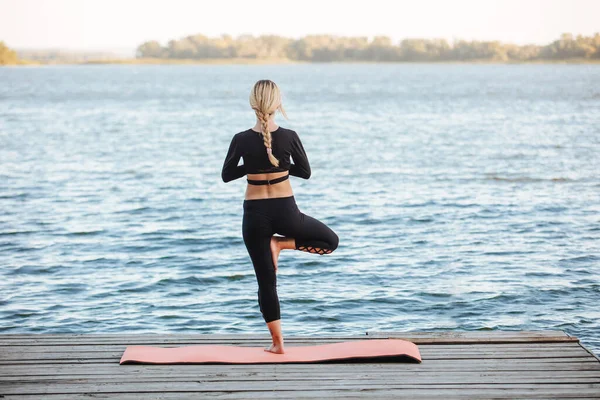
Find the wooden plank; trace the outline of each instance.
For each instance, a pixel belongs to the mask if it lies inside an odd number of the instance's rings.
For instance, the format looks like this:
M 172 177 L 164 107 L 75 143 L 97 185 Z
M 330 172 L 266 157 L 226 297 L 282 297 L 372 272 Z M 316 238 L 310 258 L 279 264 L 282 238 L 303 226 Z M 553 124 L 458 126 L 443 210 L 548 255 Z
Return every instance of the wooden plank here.
M 476 342 L 485 343 L 538 342 L 579 341 L 579 339 L 568 335 L 562 331 L 551 330 L 547 331 L 480 331 L 424 332 L 369 332 L 365 335 L 345 335 L 321 337 L 313 337 L 312 340 L 327 342 L 343 341 L 355 339 L 399 338 L 412 341 L 417 344 L 434 343 L 465 343 Z M 16 341 L 27 344 L 35 344 L 51 342 L 59 342 L 66 344 L 76 341 L 80 343 L 122 343 L 129 342 L 138 344 L 157 343 L 197 343 L 196 340 L 227 342 L 245 342 L 270 340 L 268 335 L 257 335 L 225 334 L 221 335 L 203 334 L 169 334 L 165 335 L 149 334 L 142 335 L 104 334 L 12 334 L 1 334 L 0 339 L 0 344 L 10 344 Z M 306 341 L 307 337 L 287 336 L 286 341 Z M 25 343 L 24 340 L 30 340 L 32 343 Z
M 200 379 L 208 381 L 237 381 L 275 379 L 279 381 L 286 380 L 322 380 L 353 379 L 357 381 L 367 379 L 375 381 L 388 379 L 414 377 L 411 384 L 424 380 L 436 379 L 437 383 L 468 382 L 471 378 L 479 381 L 489 379 L 495 380 L 502 379 L 511 379 L 507 382 L 548 380 L 557 379 L 568 379 L 576 381 L 588 378 L 600 384 L 600 370 L 594 370 L 552 371 L 551 373 L 543 370 L 525 374 L 521 371 L 499 371 L 495 370 L 481 371 L 455 371 L 451 375 L 435 374 L 431 370 L 415 371 L 362 371 L 358 370 L 342 372 L 324 371 L 317 373 L 311 371 L 281 372 L 276 373 L 272 371 L 250 371 L 233 373 L 229 371 L 197 373 L 187 372 L 181 372 L 177 374 L 164 374 L 159 371 L 150 372 L 143 374 L 127 374 L 122 376 L 116 373 L 96 375 L 90 374 L 80 374 L 39 376 L 0 376 L 0 382 L 31 382 L 35 383 L 46 382 L 78 382 L 82 381 L 97 382 L 122 382 L 163 381 L 167 382 L 192 381 Z
M 116 357 L 125 351 L 126 346 L 62 346 L 56 346 L 38 347 L 34 349 L 27 347 L 15 346 L 4 349 L 0 353 L 0 360 L 19 359 L 38 357 L 51 354 L 60 355 L 62 359 L 68 356 L 78 358 L 83 357 L 89 354 L 95 357 L 102 355 L 106 355 L 106 357 Z M 562 353 L 566 354 L 575 353 L 579 353 L 586 357 L 590 353 L 581 346 L 526 346 L 515 348 L 507 348 L 487 346 L 459 346 L 443 347 L 419 345 L 420 354 L 477 354 L 500 353 L 519 355 L 521 354 L 526 355 L 537 353 L 546 353 L 551 354 Z M 158 347 L 168 348 L 180 346 L 167 345 Z M 288 344 L 287 348 L 293 347 L 296 348 L 304 346 L 294 346 Z
M 491 350 L 482 349 L 478 350 L 470 349 L 445 349 L 441 350 L 425 348 L 419 350 L 423 361 L 435 359 L 477 359 L 500 358 L 504 359 L 543 358 L 580 357 L 586 357 L 590 354 L 582 348 L 559 349 L 554 349 L 543 351 L 536 349 L 500 350 L 491 349 Z M 0 354 L 0 364 L 4 364 L 17 363 L 25 361 L 52 361 L 81 359 L 94 360 L 119 360 L 124 351 L 107 351 L 75 352 L 55 352 L 50 349 L 46 352 L 32 353 L 28 353 L 8 352 Z
M 100 340 L 81 338 L 53 340 L 24 339 L 19 341 L 0 341 L 0 347 L 4 346 L 7 347 L 17 345 L 37 346 L 60 345 L 160 345 L 223 344 L 255 346 L 270 342 L 271 338 L 265 338 L 253 340 L 204 340 L 199 336 L 195 339 L 180 339 L 176 337 L 170 337 L 166 334 L 150 339 L 143 340 L 139 339 L 128 339 L 125 337 L 116 337 L 111 340 L 106 339 Z M 508 337 L 501 339 L 479 339 L 475 340 L 459 339 L 448 340 L 440 338 L 438 339 L 422 339 L 416 338 L 391 336 L 389 335 L 385 337 L 356 338 L 335 339 L 329 340 L 317 338 L 291 338 L 285 337 L 285 343 L 294 345 L 309 344 L 318 344 L 335 343 L 343 341 L 380 339 L 401 339 L 410 341 L 418 345 L 434 344 L 441 345 L 474 344 L 509 344 L 532 343 L 546 343 L 569 342 L 578 343 L 579 339 L 575 337 L 564 337 L 556 338 L 546 337 L 526 340 L 522 338 Z
M 421 336 L 420 333 L 406 332 L 383 332 L 375 331 L 367 332 L 367 336 L 375 338 L 396 338 L 410 340 L 420 344 L 431 343 L 498 343 L 531 342 L 558 342 L 562 341 L 573 342 L 579 342 L 579 339 L 559 330 L 549 330 L 547 331 L 460 331 L 436 332 L 427 332 L 427 334 Z
M 428 371 L 444 373 L 448 371 L 481 371 L 485 370 L 500 371 L 535 371 L 600 370 L 600 364 L 586 360 L 574 362 L 558 362 L 554 360 L 547 362 L 529 362 L 509 363 L 502 360 L 491 359 L 464 362 L 464 360 L 433 360 L 423 364 L 397 364 L 393 363 L 379 364 L 321 364 L 312 364 L 214 365 L 126 365 L 122 366 L 117 363 L 45 364 L 33 365 L 29 364 L 1 366 L 0 376 L 35 376 L 85 373 L 95 375 L 104 374 L 127 375 L 157 373 L 168 375 L 175 375 L 189 373 L 202 374 L 214 372 L 233 374 L 249 371 L 259 373 L 266 371 L 283 371 L 287 373 L 304 373 L 308 372 L 325 373 L 332 371 L 342 374 L 348 372 L 353 373 L 358 370 L 367 372 L 406 371 Z
M 463 344 L 465 343 L 449 344 L 423 344 L 419 345 L 419 349 L 433 349 L 442 351 L 446 349 L 453 350 L 492 350 L 492 349 L 509 351 L 538 349 L 546 351 L 547 350 L 577 349 L 583 347 L 579 342 L 554 342 L 544 343 L 534 342 L 532 343 L 494 343 L 490 344 L 482 343 Z M 55 352 L 102 351 L 123 351 L 128 344 L 80 344 L 71 343 L 67 344 L 52 344 L 44 346 L 33 346 L 18 344 L 6 346 L 0 346 L 0 351 L 4 353 L 44 353 L 50 348 Z M 237 344 L 233 343 L 224 342 L 220 343 L 166 344 L 150 344 L 150 345 L 163 347 L 216 344 L 222 345 L 252 347 L 261 347 L 256 343 L 241 343 Z M 285 341 L 286 347 L 309 346 L 317 345 L 324 343 L 308 342 L 291 342 Z M 270 341 L 264 341 L 263 346 L 270 345 Z
M 86 356 L 81 358 L 65 357 L 63 358 L 49 355 L 40 358 L 5 360 L 0 365 L 20 365 L 42 363 L 49 363 L 58 364 L 82 362 L 103 362 L 107 363 L 114 362 L 118 362 L 118 357 L 107 358 L 103 357 Z M 461 354 L 452 355 L 444 354 L 427 355 L 427 356 L 422 355 L 422 362 L 428 362 L 436 360 L 476 360 L 480 359 L 489 360 L 493 359 L 498 360 L 504 360 L 504 362 L 515 359 L 515 356 L 506 354 L 498 353 L 500 354 L 485 354 L 481 355 Z M 576 354 L 568 355 L 553 355 L 552 357 L 541 355 L 531 355 L 524 357 L 519 357 L 518 360 L 527 359 L 532 360 L 557 359 L 562 357 L 567 358 L 571 358 L 581 355 Z M 335 362 L 330 362 L 331 365 L 341 364 L 346 362 L 340 360 Z M 217 365 L 216 363 L 211 365 Z
M 60 360 L 38 361 L 34 360 L 26 361 L 15 361 L 10 363 L 0 364 L 0 366 L 21 365 L 25 366 L 26 365 L 32 366 L 43 365 L 55 366 L 62 365 L 73 365 L 96 364 L 102 364 L 107 365 L 114 364 L 118 360 L 99 360 L 93 359 L 87 360 L 82 358 L 75 360 L 71 359 L 67 360 Z M 536 358 L 520 359 L 519 362 L 524 363 L 538 363 L 543 361 L 554 362 L 561 362 L 562 359 L 565 362 L 571 362 L 574 360 L 579 360 L 583 362 L 589 362 L 590 357 L 566 358 Z M 478 359 L 452 358 L 446 359 L 433 359 L 423 360 L 429 363 L 434 361 L 471 362 L 478 361 Z M 512 358 L 489 358 L 484 360 L 495 361 L 504 363 L 511 362 Z M 273 366 L 279 364 L 263 364 Z M 341 365 L 339 364 L 332 363 L 328 365 Z M 257 364 L 248 364 L 251 365 L 259 365 Z M 309 364 L 313 366 L 317 364 Z M 597 362 L 595 359 L 593 362 Z
M 126 375 L 156 373 L 167 375 L 185 374 L 190 371 L 195 374 L 202 374 L 216 372 L 233 374 L 246 372 L 281 371 L 287 373 L 314 371 L 318 373 L 326 373 L 331 370 L 341 374 L 348 372 L 353 373 L 359 368 L 364 372 L 377 371 L 381 372 L 390 371 L 467 371 L 472 370 L 479 371 L 488 370 L 509 371 L 600 370 L 600 364 L 587 357 L 566 360 L 560 359 L 551 359 L 515 360 L 511 362 L 504 360 L 491 359 L 485 360 L 432 360 L 422 364 L 370 363 L 361 364 L 358 368 L 356 364 L 302 364 L 204 365 L 200 364 L 180 365 L 119 365 L 117 360 L 111 363 L 48 364 L 30 365 L 8 365 L 0 366 L 0 376 L 30 376 L 73 374 L 121 374 Z
M 425 337 L 489 337 L 512 336 L 524 337 L 555 336 L 570 336 L 562 330 L 535 330 L 530 331 L 512 330 L 486 330 L 484 331 L 408 331 L 404 332 L 400 331 L 369 331 L 364 334 L 332 334 L 321 337 L 336 339 L 340 338 L 357 337 L 376 335 L 407 335 Z M 158 336 L 163 336 L 160 334 L 114 334 L 110 333 L 106 334 L 82 333 L 30 334 L 16 334 L 5 333 L 0 335 L 5 338 L 12 338 L 23 339 L 33 335 L 42 338 L 53 338 L 57 337 L 68 338 L 78 337 L 107 338 L 119 337 L 138 338 L 146 338 Z M 226 340 L 261 338 L 268 337 L 268 334 L 263 333 L 245 334 L 192 334 L 178 333 L 173 334 L 183 339 L 192 339 L 200 335 L 208 339 Z
M 384 383 L 390 379 L 403 379 L 410 378 L 411 384 L 422 383 L 469 383 L 496 382 L 515 383 L 534 382 L 562 383 L 591 382 L 600 383 L 600 370 L 547 371 L 530 371 L 525 374 L 521 371 L 454 371 L 450 374 L 443 375 L 433 374 L 431 370 L 415 371 L 397 371 L 393 370 L 365 371 L 357 369 L 353 371 L 342 372 L 333 370 L 316 372 L 307 369 L 303 371 L 295 371 L 275 372 L 270 370 L 229 372 L 225 374 L 221 372 L 209 371 L 202 373 L 194 373 L 181 371 L 176 374 L 165 374 L 160 371 L 147 372 L 143 374 L 120 374 L 115 371 L 111 374 L 86 374 L 76 373 L 69 375 L 41 376 L 0 376 L 0 383 L 51 383 L 112 382 L 169 382 L 196 381 L 200 379 L 204 382 L 211 381 L 262 381 L 267 380 L 290 381 L 317 380 L 321 381 L 345 379 L 351 379 L 356 383 L 363 381 Z
M 346 380 L 342 379 L 322 382 L 318 380 L 300 381 L 249 381 L 239 382 L 236 386 L 230 382 L 193 381 L 179 382 L 175 386 L 170 382 L 146 382 L 142 384 L 125 382 L 121 383 L 106 383 L 99 385 L 95 383 L 49 384 L 42 382 L 33 385 L 25 383 L 13 384 L 2 384 L 3 395 L 16 394 L 37 394 L 88 393 L 136 393 L 142 391 L 148 393 L 161 393 L 175 390 L 179 392 L 206 392 L 217 391 L 244 392 L 260 390 L 283 390 L 304 391 L 325 390 L 353 390 L 357 391 L 402 389 L 406 390 L 426 388 L 449 392 L 467 387 L 471 389 L 495 389 L 519 389 L 529 391 L 545 390 L 551 393 L 566 391 L 581 395 L 583 390 L 587 394 L 600 394 L 600 383 L 470 383 L 466 385 L 462 383 L 442 383 L 420 384 L 396 382 L 372 383 L 368 381 L 358 382 L 351 379 Z
M 277 390 L 255 391 L 243 393 L 226 391 L 222 392 L 163 392 L 157 398 L 154 394 L 151 399 L 172 400 L 195 400 L 199 398 L 224 399 L 279 399 L 283 398 L 314 399 L 322 399 L 337 398 L 354 400 L 355 399 L 404 399 L 427 400 L 431 399 L 450 400 L 495 399 L 562 399 L 578 400 L 598 398 L 596 394 L 592 392 L 586 396 L 587 389 L 580 394 L 570 390 L 562 390 L 558 393 L 552 390 L 537 390 L 533 392 L 527 389 L 471 390 L 466 388 L 449 393 L 442 390 L 421 388 L 408 390 L 403 389 L 393 390 L 370 390 L 363 393 L 355 390 L 325 390 L 303 391 L 287 391 Z M 92 394 L 88 393 L 83 394 L 70 394 L 44 395 L 44 400 L 79 400 L 83 398 L 116 398 L 120 400 L 147 400 L 150 396 L 144 392 L 137 393 L 122 393 Z M 40 400 L 39 395 L 7 395 L 2 400 Z
M 149 340 L 165 337 L 175 338 L 179 340 L 194 340 L 200 338 L 203 340 L 232 341 L 261 340 L 266 340 L 271 338 L 267 332 L 256 334 L 204 334 L 200 333 L 190 334 L 177 333 L 159 334 L 154 333 L 142 334 L 121 333 L 109 334 L 66 333 L 46 334 L 0 334 L 0 339 L 17 341 L 34 338 L 37 340 L 75 340 L 80 339 L 85 340 L 92 339 L 98 341 L 120 339 L 124 338 L 128 340 Z M 338 335 L 334 335 L 318 336 L 316 335 L 311 338 L 327 340 L 368 339 L 366 334 L 360 334 L 346 335 L 342 334 Z M 307 336 L 290 335 L 286 335 L 286 338 L 295 339 L 307 339 Z
M 417 335 L 425 337 L 446 337 L 457 338 L 500 337 L 505 336 L 532 337 L 547 336 L 551 337 L 560 336 L 570 336 L 565 331 L 559 330 L 488 330 L 466 331 L 453 330 L 449 331 L 445 330 L 446 331 L 367 331 L 366 335 L 370 336 L 381 335 L 405 335 L 403 334 Z
M 493 343 L 477 342 L 466 343 L 462 342 L 450 343 L 422 343 L 418 346 L 429 346 L 438 348 L 449 347 L 482 347 L 517 348 L 535 346 L 577 346 L 581 343 L 574 341 L 561 341 L 540 342 L 536 341 L 524 342 Z M 30 345 L 28 340 L 0 343 L 0 348 L 9 348 L 17 346 L 28 347 L 34 348 L 38 346 L 106 346 L 129 345 L 138 341 L 130 341 L 123 339 L 118 342 L 114 341 L 108 342 L 99 341 L 99 342 L 78 340 L 37 342 L 36 345 Z M 233 345 L 256 346 L 262 343 L 270 343 L 271 339 L 266 338 L 260 341 L 256 340 L 246 341 L 242 340 L 236 341 L 230 341 L 226 340 L 218 341 L 215 340 L 207 341 L 201 339 L 185 341 L 175 339 L 166 343 L 168 345 L 195 344 L 228 344 Z M 285 344 L 296 345 L 308 345 L 334 343 L 353 341 L 382 340 L 383 338 L 356 339 L 358 338 L 343 340 L 320 340 L 312 338 L 308 338 L 292 340 L 285 338 Z M 155 343 L 160 346 L 164 340 L 159 339 L 158 342 L 146 341 L 149 343 Z
M 46 363 L 60 364 L 64 363 L 83 362 L 81 363 L 92 362 L 104 362 L 109 363 L 116 362 L 117 358 L 87 357 L 78 358 L 67 357 L 63 358 L 57 357 L 34 359 L 12 360 L 2 362 L 0 365 L 20 365 Z M 514 356 L 505 354 L 473 355 L 466 354 L 448 355 L 439 354 L 441 355 L 436 355 L 422 356 L 422 361 L 427 362 L 435 360 L 462 360 L 485 359 L 508 360 L 514 359 Z M 532 360 L 536 360 L 547 359 L 548 357 L 541 355 L 532 355 L 525 358 Z M 561 355 L 554 355 L 551 359 L 561 358 Z M 332 362 L 331 365 L 336 365 L 341 362 Z M 573 358 L 569 355 L 564 355 L 565 358 Z

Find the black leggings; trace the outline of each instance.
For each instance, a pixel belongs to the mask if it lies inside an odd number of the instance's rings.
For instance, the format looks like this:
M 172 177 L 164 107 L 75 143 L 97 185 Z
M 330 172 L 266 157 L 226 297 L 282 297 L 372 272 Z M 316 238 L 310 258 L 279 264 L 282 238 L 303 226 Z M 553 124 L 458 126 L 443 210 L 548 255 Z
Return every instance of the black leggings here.
M 330 253 L 337 248 L 339 239 L 336 233 L 326 225 L 316 219 L 301 212 L 297 207 L 294 196 L 264 199 L 244 200 L 243 207 L 244 211 L 242 227 L 243 239 L 253 264 L 258 284 L 258 305 L 266 323 L 280 319 L 280 306 L 276 286 L 276 276 L 270 248 L 271 237 L 276 233 L 286 237 L 295 238 L 296 250 L 304 251 L 323 255 Z

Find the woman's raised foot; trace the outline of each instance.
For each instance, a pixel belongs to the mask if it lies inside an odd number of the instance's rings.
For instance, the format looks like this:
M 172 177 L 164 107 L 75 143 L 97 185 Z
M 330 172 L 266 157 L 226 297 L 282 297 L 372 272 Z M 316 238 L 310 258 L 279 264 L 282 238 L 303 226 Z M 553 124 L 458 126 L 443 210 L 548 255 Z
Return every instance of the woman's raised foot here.
M 277 273 L 278 267 L 278 259 L 281 249 L 280 244 L 279 246 L 280 241 L 278 237 L 272 235 L 270 243 L 270 248 L 271 250 L 275 273 Z

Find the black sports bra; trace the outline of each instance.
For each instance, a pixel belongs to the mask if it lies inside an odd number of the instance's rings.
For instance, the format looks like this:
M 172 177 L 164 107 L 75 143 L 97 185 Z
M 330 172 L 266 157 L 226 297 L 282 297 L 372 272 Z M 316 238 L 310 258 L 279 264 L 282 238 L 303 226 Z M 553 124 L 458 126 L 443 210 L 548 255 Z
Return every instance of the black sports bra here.
M 247 179 L 247 183 L 254 185 L 269 185 L 281 182 L 286 180 L 290 177 L 288 173 L 287 175 L 270 180 L 253 180 Z

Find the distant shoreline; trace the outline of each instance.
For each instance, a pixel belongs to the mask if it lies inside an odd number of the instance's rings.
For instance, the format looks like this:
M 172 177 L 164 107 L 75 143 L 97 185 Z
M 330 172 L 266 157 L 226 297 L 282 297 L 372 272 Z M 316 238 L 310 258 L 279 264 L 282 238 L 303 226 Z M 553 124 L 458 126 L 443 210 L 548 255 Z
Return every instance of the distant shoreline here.
M 406 38 L 395 44 L 388 36 L 377 36 L 370 40 L 365 36 L 351 37 L 332 35 L 310 35 L 297 39 L 273 35 L 241 35 L 236 38 L 226 34 L 213 38 L 200 34 L 186 36 L 176 40 L 170 40 L 165 46 L 154 39 L 140 44 L 134 53 L 118 53 L 91 51 L 76 52 L 58 49 L 34 49 L 12 50 L 0 41 L 0 64 L 35 65 L 108 65 L 113 64 L 136 65 L 258 65 L 350 63 L 357 64 L 503 64 L 600 64 L 600 31 L 591 36 L 575 35 L 563 32 L 558 39 L 544 45 L 531 44 L 519 45 L 494 41 L 484 41 L 456 39 L 451 43 L 444 39 Z
M 600 64 L 600 59 L 587 59 L 551 60 L 509 61 L 479 60 L 457 61 L 352 61 L 334 61 L 326 62 L 304 61 L 285 59 L 250 59 L 246 58 L 184 59 L 144 58 L 125 58 L 121 59 L 91 60 L 84 61 L 44 62 L 37 61 L 22 60 L 17 64 L 9 65 L 14 66 L 51 66 L 72 65 L 76 66 L 87 65 L 258 65 L 275 64 L 279 65 L 290 64 L 492 64 L 496 65 L 525 64 Z

